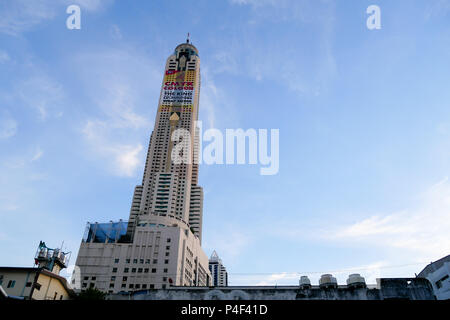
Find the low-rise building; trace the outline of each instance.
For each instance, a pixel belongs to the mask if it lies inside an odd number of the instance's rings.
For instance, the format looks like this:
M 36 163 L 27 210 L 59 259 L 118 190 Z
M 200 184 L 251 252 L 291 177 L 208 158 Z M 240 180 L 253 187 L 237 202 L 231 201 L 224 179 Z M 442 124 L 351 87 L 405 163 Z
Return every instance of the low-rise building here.
M 417 276 L 419 277 L 428 279 L 432 285 L 433 289 L 435 295 L 438 300 L 450 300 L 450 255 L 447 256 L 435 262 L 433 262 L 426 266 Z
M 172 216 L 163 217 L 154 215 L 141 216 L 136 217 L 137 221 L 132 239 L 127 239 L 127 222 L 123 221 L 106 223 L 98 223 L 88 224 L 86 232 L 79 249 L 76 265 L 79 268 L 81 287 L 76 289 L 84 290 L 90 288 L 95 288 L 106 293 L 131 292 L 144 289 L 163 289 L 172 285 L 181 286 L 210 286 L 211 278 L 208 268 L 208 259 L 201 247 L 199 239 L 189 228 L 183 220 Z
M 41 241 L 35 257 L 35 263 L 38 267 L 0 267 L 0 285 L 3 289 L 2 296 L 6 296 L 10 298 L 14 298 L 34 300 L 67 300 L 73 297 L 74 293 L 72 289 L 65 278 L 59 275 L 61 269 L 66 268 L 67 258 L 67 254 L 60 249 L 51 249 L 46 247 L 45 243 Z
M 72 298 L 74 294 L 73 291 L 65 278 L 57 274 L 55 274 L 44 268 L 20 267 L 0 267 L 0 284 L 9 297 L 21 298 L 29 300 L 67 300 Z

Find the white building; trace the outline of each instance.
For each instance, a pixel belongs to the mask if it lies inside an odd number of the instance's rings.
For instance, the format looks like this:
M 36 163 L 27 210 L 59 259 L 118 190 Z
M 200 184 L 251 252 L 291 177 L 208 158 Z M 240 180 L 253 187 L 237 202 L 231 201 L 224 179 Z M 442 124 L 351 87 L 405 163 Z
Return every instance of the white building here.
M 198 130 L 195 123 L 198 118 L 198 111 L 200 84 L 200 60 L 197 49 L 187 39 L 186 43 L 178 45 L 172 55 L 167 58 L 154 130 L 151 135 L 142 183 L 135 187 L 128 223 L 121 222 L 102 224 L 89 224 L 84 238 L 81 244 L 76 264 L 81 270 L 81 289 L 93 287 L 109 293 L 126 292 L 144 289 L 164 289 L 170 285 L 209 286 L 211 277 L 208 267 L 208 259 L 201 247 L 203 204 L 203 190 L 198 184 L 198 165 L 193 161 L 198 155 Z M 177 138 L 176 134 L 181 131 L 188 132 L 187 137 Z
M 418 275 L 418 277 L 425 278 L 429 280 L 432 286 L 435 295 L 438 300 L 450 300 L 450 255 L 449 255 L 435 262 L 433 262 L 426 266 Z
M 209 261 L 209 269 L 211 273 L 212 283 L 213 286 L 228 286 L 228 275 L 226 269 L 218 255 L 216 251 L 213 251 Z

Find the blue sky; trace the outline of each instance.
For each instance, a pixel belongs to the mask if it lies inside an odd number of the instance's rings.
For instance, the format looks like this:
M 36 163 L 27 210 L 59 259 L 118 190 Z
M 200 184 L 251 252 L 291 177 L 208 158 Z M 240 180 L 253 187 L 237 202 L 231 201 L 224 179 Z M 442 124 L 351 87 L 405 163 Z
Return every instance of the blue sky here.
M 187 31 L 200 53 L 202 78 L 200 113 L 204 128 L 280 129 L 280 170 L 276 176 L 261 176 L 257 165 L 201 165 L 200 183 L 204 188 L 203 246 L 208 256 L 215 248 L 229 271 L 230 284 L 297 284 L 300 275 L 309 275 L 314 283 L 322 273 L 334 273 L 342 284 L 350 273 L 361 273 L 372 284 L 377 277 L 412 276 L 428 263 L 450 253 L 450 82 L 450 1 L 446 0 L 322 0 L 127 1 L 111 0 L 17 0 L 0 2 L 0 253 L 0 266 L 30 266 L 40 239 L 55 247 L 63 241 L 65 249 L 72 251 L 73 264 L 87 222 L 127 219 L 134 186 L 141 181 L 149 135 L 153 129 L 165 60 L 177 45 L 185 40 Z M 81 6 L 81 30 L 66 29 L 66 7 L 72 3 Z M 382 30 L 368 30 L 366 8 L 373 3 L 381 7 Z

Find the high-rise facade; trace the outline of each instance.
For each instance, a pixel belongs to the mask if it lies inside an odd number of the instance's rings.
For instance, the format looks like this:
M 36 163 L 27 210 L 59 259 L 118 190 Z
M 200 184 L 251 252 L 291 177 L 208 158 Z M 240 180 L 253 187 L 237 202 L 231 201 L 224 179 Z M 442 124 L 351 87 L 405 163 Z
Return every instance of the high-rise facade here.
M 210 284 L 210 273 L 208 269 L 208 260 L 201 247 L 203 204 L 203 190 L 198 184 L 198 164 L 197 160 L 199 140 L 196 124 L 199 108 L 200 74 L 200 60 L 197 49 L 188 41 L 177 46 L 173 54 L 167 58 L 154 129 L 151 135 L 148 150 L 142 182 L 134 190 L 128 223 L 89 224 L 82 242 L 76 263 L 81 269 L 81 288 L 95 287 L 107 292 L 115 292 L 151 288 L 164 288 L 170 285 L 191 285 L 204 286 Z
M 211 273 L 212 285 L 213 286 L 228 286 L 228 275 L 226 269 L 218 255 L 216 251 L 213 251 L 213 252 L 209 260 L 209 269 Z
M 198 185 L 198 165 L 196 159 L 198 155 L 198 131 L 196 127 L 196 120 L 198 120 L 200 84 L 200 59 L 196 48 L 188 42 L 177 46 L 174 53 L 167 59 L 155 126 L 151 135 L 142 183 L 135 188 L 130 214 L 127 234 L 132 237 L 139 220 L 143 216 L 151 214 L 161 216 L 174 216 L 187 222 L 201 241 L 203 189 Z M 179 158 L 185 160 L 178 163 L 172 159 L 177 151 L 174 147 L 176 142 L 189 144 L 188 149 L 190 154 L 176 154 Z M 186 130 L 189 134 L 189 141 L 173 141 L 177 131 Z

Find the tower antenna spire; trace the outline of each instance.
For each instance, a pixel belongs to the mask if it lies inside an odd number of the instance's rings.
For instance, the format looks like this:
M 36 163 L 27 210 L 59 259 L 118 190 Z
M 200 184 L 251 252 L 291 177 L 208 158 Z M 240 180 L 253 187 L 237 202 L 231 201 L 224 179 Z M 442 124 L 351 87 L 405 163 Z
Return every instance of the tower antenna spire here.
M 189 41 L 190 35 L 188 31 L 187 36 L 187 38 L 186 42 L 189 43 Z

